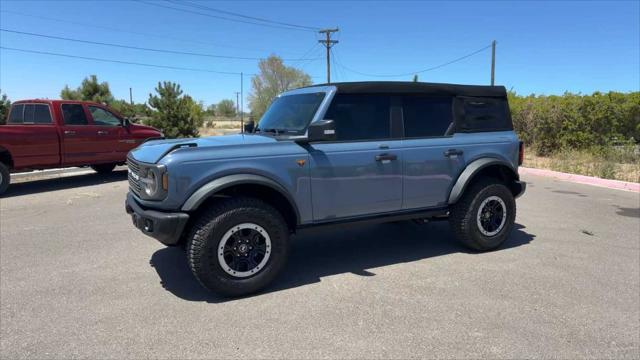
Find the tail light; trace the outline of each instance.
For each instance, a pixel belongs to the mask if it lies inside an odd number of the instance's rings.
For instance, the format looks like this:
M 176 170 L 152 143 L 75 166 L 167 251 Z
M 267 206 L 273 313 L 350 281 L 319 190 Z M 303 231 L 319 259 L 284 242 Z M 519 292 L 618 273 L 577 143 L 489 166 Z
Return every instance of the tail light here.
M 519 143 L 519 151 L 518 164 L 519 166 L 523 164 L 524 158 L 524 144 L 521 140 Z

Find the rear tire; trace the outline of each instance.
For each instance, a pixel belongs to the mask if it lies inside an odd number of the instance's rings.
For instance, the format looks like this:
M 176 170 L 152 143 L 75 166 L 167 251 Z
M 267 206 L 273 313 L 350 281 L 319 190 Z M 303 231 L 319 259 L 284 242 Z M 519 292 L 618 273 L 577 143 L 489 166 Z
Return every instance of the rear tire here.
M 200 215 L 192 226 L 191 232 L 187 238 L 187 256 L 189 265 L 195 277 L 206 288 L 221 295 L 234 297 L 250 294 L 262 289 L 271 283 L 284 267 L 288 256 L 288 246 L 289 230 L 283 217 L 275 208 L 260 200 L 252 198 L 221 198 L 215 206 Z
M 99 174 L 108 174 L 112 172 L 116 165 L 117 164 L 99 164 L 95 165 L 92 165 L 91 168 Z
M 0 195 L 4 193 L 6 191 L 9 186 L 10 182 L 10 172 L 8 168 L 4 163 L 0 163 Z
M 458 240 L 471 249 L 479 251 L 487 251 L 499 247 L 508 237 L 513 229 L 516 213 L 516 204 L 512 193 L 505 185 L 493 179 L 485 178 L 471 185 L 465 192 L 461 199 L 452 207 L 450 215 L 450 224 Z

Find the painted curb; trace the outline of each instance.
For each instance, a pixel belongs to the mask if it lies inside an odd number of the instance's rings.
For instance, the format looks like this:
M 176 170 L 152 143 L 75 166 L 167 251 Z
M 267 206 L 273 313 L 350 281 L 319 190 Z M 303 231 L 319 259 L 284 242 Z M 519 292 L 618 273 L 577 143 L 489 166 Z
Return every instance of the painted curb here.
M 628 182 L 616 180 L 605 179 L 582 175 L 565 173 L 549 170 L 523 167 L 519 167 L 519 173 L 539 176 L 551 177 L 559 180 L 583 184 L 607 188 L 621 190 L 630 191 L 640 193 L 640 183 Z

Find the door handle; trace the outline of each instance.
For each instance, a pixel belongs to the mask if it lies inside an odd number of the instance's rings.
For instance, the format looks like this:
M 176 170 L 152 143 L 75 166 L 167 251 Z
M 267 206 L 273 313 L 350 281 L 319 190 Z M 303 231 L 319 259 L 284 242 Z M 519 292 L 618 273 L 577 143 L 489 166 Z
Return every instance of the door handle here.
M 108 131 L 103 131 L 101 130 L 96 133 L 99 135 L 107 135 L 108 133 Z
M 453 149 L 449 149 L 444 152 L 444 156 L 447 157 L 458 156 L 463 154 L 463 150 Z
M 64 133 L 66 135 L 75 135 L 76 133 L 75 131 L 71 130 L 65 130 Z
M 384 153 L 386 154 L 382 154 L 375 156 L 375 160 L 378 161 L 386 161 L 384 160 L 390 161 L 397 160 L 397 155 L 393 154 L 388 154 Z

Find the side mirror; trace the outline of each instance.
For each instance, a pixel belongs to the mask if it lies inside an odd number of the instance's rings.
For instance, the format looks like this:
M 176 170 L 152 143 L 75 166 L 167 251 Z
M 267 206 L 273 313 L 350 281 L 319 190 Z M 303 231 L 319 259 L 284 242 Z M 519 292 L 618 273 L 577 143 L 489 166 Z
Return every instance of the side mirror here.
M 123 121 L 123 127 L 128 128 L 130 126 L 131 122 L 130 122 L 129 118 L 124 118 Z
M 333 120 L 329 120 L 325 119 L 310 124 L 308 128 L 307 142 L 326 141 L 335 141 L 336 137 L 335 124 Z
M 253 120 L 249 120 L 248 122 L 244 124 L 244 132 L 247 133 L 253 133 L 255 128 L 255 123 Z

